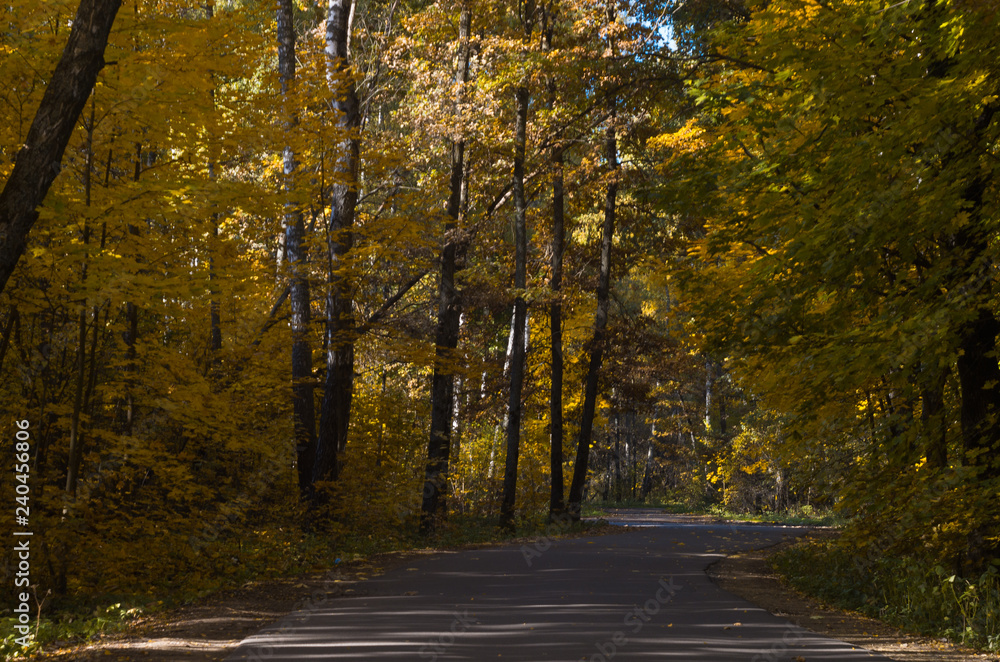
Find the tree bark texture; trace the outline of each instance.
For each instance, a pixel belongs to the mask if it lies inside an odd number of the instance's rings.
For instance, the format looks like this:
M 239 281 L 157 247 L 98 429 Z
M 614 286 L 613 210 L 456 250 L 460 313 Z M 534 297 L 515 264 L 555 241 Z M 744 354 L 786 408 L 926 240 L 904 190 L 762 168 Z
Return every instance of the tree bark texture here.
M 552 298 L 549 308 L 550 318 L 550 346 L 551 368 L 550 393 L 550 493 L 549 520 L 554 522 L 565 511 L 563 465 L 563 407 L 562 396 L 564 365 L 562 339 L 562 275 L 565 246 L 564 177 L 564 147 L 558 141 L 552 149 L 550 158 L 553 171 L 552 192 L 552 228 L 550 289 Z M 547 52 L 553 48 L 554 20 L 550 6 L 545 6 L 543 13 L 543 47 Z M 547 82 L 549 110 L 554 110 L 556 103 L 556 86 L 553 78 Z
M 353 244 L 352 236 L 358 198 L 358 177 L 360 161 L 360 125 L 359 104 L 349 58 L 351 0 L 330 0 L 326 26 L 327 74 L 336 129 L 343 138 L 338 145 L 334 170 L 335 181 L 330 188 L 330 216 L 327 230 L 329 266 L 326 305 L 326 370 L 324 394 L 321 407 L 320 427 L 312 481 L 335 480 L 339 475 L 339 456 L 346 448 L 353 397 L 356 325 L 354 316 L 350 277 L 344 261 Z
M 306 259 L 304 219 L 302 211 L 289 203 L 286 207 L 284 220 L 286 263 L 290 281 L 289 294 L 291 313 L 292 351 L 291 368 L 292 378 L 293 423 L 300 494 L 305 497 L 311 487 L 316 441 L 314 391 L 312 380 L 312 350 L 308 337 L 311 318 L 309 280 L 305 271 Z M 288 97 L 296 75 L 295 66 L 296 35 L 294 29 L 292 0 L 279 0 L 277 12 L 278 72 L 283 96 Z M 284 185 L 287 193 L 294 191 L 295 155 L 290 146 L 284 149 Z M 293 111 L 289 107 L 286 122 L 287 130 L 291 130 L 296 123 Z
M 598 389 L 599 374 L 603 356 L 609 308 L 611 263 L 613 239 L 616 215 L 618 162 L 614 107 L 616 103 L 612 100 L 612 107 L 605 139 L 605 154 L 611 177 L 606 192 L 604 221 L 602 228 L 599 280 L 596 294 L 597 302 L 593 339 L 590 351 L 590 359 L 584 387 L 584 400 L 578 437 L 575 465 L 567 506 L 570 515 L 574 521 L 579 521 L 584 489 L 586 480 Z
M 523 292 L 526 287 L 527 236 L 526 227 L 526 203 L 524 187 L 524 166 L 529 92 L 527 87 L 522 85 L 515 91 L 516 103 L 515 146 L 513 166 L 513 197 L 515 209 L 514 228 L 515 250 L 515 271 L 514 286 L 517 291 L 513 307 L 512 339 L 507 427 L 507 450 L 500 516 L 501 527 L 513 529 L 522 413 L 522 396 L 525 362 L 525 342 L 527 319 L 527 306 Z
M 459 232 L 465 164 L 465 140 L 459 136 L 452 143 L 450 186 L 444 244 L 440 259 L 440 273 L 438 317 L 435 335 L 435 364 L 432 382 L 431 405 L 431 426 L 424 486 L 422 494 L 421 529 L 426 532 L 433 528 L 436 520 L 442 513 L 446 495 L 455 408 L 455 376 L 459 358 L 456 353 L 459 337 L 461 314 L 461 300 L 456 281 L 461 254 L 465 252 L 466 244 Z M 459 49 L 456 76 L 458 87 L 455 109 L 456 116 L 460 118 L 463 89 L 469 78 L 471 10 L 466 5 L 461 12 L 460 20 Z

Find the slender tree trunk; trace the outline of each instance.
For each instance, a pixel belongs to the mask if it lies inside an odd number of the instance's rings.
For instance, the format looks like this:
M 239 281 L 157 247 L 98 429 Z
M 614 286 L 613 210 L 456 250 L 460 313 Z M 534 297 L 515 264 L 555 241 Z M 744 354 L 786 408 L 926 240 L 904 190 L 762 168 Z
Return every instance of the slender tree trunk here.
M 521 85 L 516 90 L 516 112 L 513 190 L 513 197 L 515 208 L 514 230 L 515 240 L 515 271 L 514 286 L 517 291 L 513 305 L 512 338 L 507 429 L 507 449 L 500 517 L 501 527 L 508 529 L 513 529 L 519 453 L 523 380 L 526 356 L 525 345 L 527 318 L 527 306 L 523 292 L 526 287 L 527 236 L 526 229 L 526 202 L 524 188 L 524 165 L 529 94 L 528 87 Z
M 79 316 L 78 331 L 78 347 L 73 406 L 70 425 L 70 441 L 67 470 L 66 492 L 75 497 L 77 492 L 78 476 L 81 462 L 83 441 L 80 423 L 86 368 L 86 347 L 87 333 L 86 310 L 82 310 Z
M 103 56 L 111 28 L 122 0 L 81 0 L 66 47 L 46 88 L 24 144 L 14 162 L 14 167 L 0 195 L 0 292 L 4 288 L 26 246 L 27 236 L 38 216 L 37 207 L 41 204 L 60 169 L 62 155 L 104 63 Z
M 717 405 L 719 421 L 719 434 L 724 439 L 728 436 L 728 427 L 726 399 L 726 394 L 720 391 L 717 396 Z
M 83 450 L 83 435 L 81 427 L 81 418 L 86 378 L 87 328 L 87 302 L 85 297 L 79 314 L 78 331 L 77 365 L 73 405 L 70 426 L 70 441 L 68 453 L 66 492 L 75 497 L 77 493 L 78 478 Z M 90 118 L 87 127 L 86 161 L 84 174 L 85 206 L 89 208 L 91 204 L 93 157 L 93 136 L 95 128 L 96 102 L 92 97 Z M 81 271 L 81 287 L 85 286 L 88 273 L 88 262 L 89 254 L 85 251 Z M 90 229 L 85 218 L 82 233 L 82 242 L 85 247 L 89 245 Z M 97 332 L 95 319 L 95 337 Z
M 312 350 L 308 337 L 311 318 L 311 301 L 309 281 L 306 271 L 305 233 L 303 212 L 288 202 L 284 218 L 286 262 L 290 280 L 290 294 L 292 345 L 291 363 L 293 403 L 293 425 L 297 456 L 298 476 L 300 495 L 306 495 L 312 483 L 312 463 L 316 447 L 314 388 L 312 382 Z M 278 70 L 282 93 L 287 100 L 296 75 L 296 37 L 294 29 L 292 0 L 279 0 L 277 12 Z M 291 194 L 295 187 L 294 176 L 297 165 L 292 147 L 285 147 L 283 156 L 284 186 L 286 193 Z M 286 119 L 286 130 L 291 131 L 296 123 L 293 110 L 289 107 L 285 110 L 290 114 Z
M 94 333 L 91 338 L 90 355 L 90 367 L 87 382 L 84 393 L 83 407 L 83 411 L 87 412 L 88 416 L 92 416 L 92 407 L 91 402 L 96 388 L 98 367 L 97 352 L 99 341 L 99 333 L 101 326 L 99 322 L 100 312 L 100 305 L 94 305 L 92 311 Z M 105 321 L 104 328 L 106 328 L 109 320 L 110 312 L 110 304 L 108 304 L 108 310 L 105 314 Z M 101 248 L 104 248 L 105 242 L 102 240 Z
M 123 337 L 126 347 L 125 382 L 125 396 L 119 407 L 121 412 L 120 429 L 125 436 L 131 436 L 135 425 L 137 407 L 135 398 L 136 386 L 138 382 L 137 376 L 139 368 L 137 357 L 137 347 L 139 312 L 139 308 L 134 302 L 126 302 L 125 312 L 127 325 Z M 141 143 L 137 143 L 136 147 L 133 173 L 133 183 L 139 183 L 143 171 L 143 153 Z M 128 234 L 135 237 L 140 236 L 140 227 L 128 222 L 127 227 Z M 155 157 L 151 149 L 147 154 L 146 159 L 149 166 L 153 164 Z M 135 259 L 139 262 L 143 261 L 141 257 L 137 255 Z
M 623 495 L 622 453 L 621 426 L 620 414 L 616 413 L 613 418 L 614 434 L 614 475 L 615 487 L 614 491 L 615 501 L 619 503 L 622 501 Z
M 565 245 L 563 146 L 557 143 L 551 151 L 551 162 L 553 170 L 552 193 L 552 251 L 550 288 L 552 295 L 550 306 L 550 344 L 551 366 L 550 397 L 550 492 L 549 517 L 550 522 L 556 521 L 565 511 L 563 466 L 563 407 L 562 396 L 564 365 L 562 341 L 562 276 Z M 543 16 L 544 49 L 548 51 L 552 49 L 554 17 L 547 6 Z M 555 107 L 556 91 L 554 78 L 548 81 L 549 106 L 551 111 Z
M 643 501 L 647 498 L 652 486 L 653 449 L 656 435 L 654 426 L 649 439 L 644 467 L 640 490 L 640 497 Z
M 431 405 L 431 426 L 421 514 L 421 530 L 426 532 L 433 528 L 437 518 L 443 514 L 443 502 L 447 494 L 447 486 L 455 394 L 454 383 L 458 360 L 456 353 L 459 337 L 461 314 L 461 301 L 455 280 L 460 254 L 465 252 L 466 243 L 459 233 L 458 223 L 461 213 L 462 193 L 465 168 L 464 158 L 465 140 L 459 137 L 452 145 L 450 191 L 447 207 L 448 221 L 445 226 L 445 241 L 440 260 L 441 267 L 437 329 L 435 335 L 435 364 L 432 382 Z M 471 9 L 464 5 L 460 17 L 458 65 L 456 75 L 458 88 L 455 110 L 456 118 L 460 119 L 463 88 L 469 77 L 469 38 L 471 22 Z
M 214 366 L 219 360 L 219 353 L 222 348 L 221 315 L 221 308 L 214 256 L 210 254 L 209 261 L 210 316 L 210 348 L 212 355 L 211 362 Z M 218 222 L 218 214 L 213 214 L 213 252 L 218 246 L 219 231 Z
M 603 356 L 610 298 L 610 277 L 613 239 L 615 224 L 618 183 L 617 179 L 619 170 L 615 124 L 615 102 L 612 98 L 610 116 L 605 141 L 605 156 L 611 176 L 606 193 L 604 222 L 602 229 L 599 281 L 596 294 L 597 304 L 594 327 L 594 334 L 590 350 L 590 359 L 584 389 L 584 400 L 578 437 L 574 472 L 568 499 L 568 511 L 575 522 L 579 520 L 587 473 L 598 389 L 599 374 Z
M 135 419 L 135 397 L 134 392 L 136 380 L 135 376 L 138 370 L 136 348 L 138 328 L 138 308 L 134 303 L 126 302 L 126 330 L 125 334 L 126 356 L 125 370 L 126 374 L 126 392 L 124 406 L 124 412 L 121 429 L 125 436 L 132 436 Z
M 340 476 L 339 456 L 346 448 L 352 404 L 354 379 L 354 342 L 357 333 L 349 278 L 344 260 L 353 245 L 353 229 L 358 198 L 358 178 L 360 163 L 360 119 L 357 93 L 349 59 L 351 0 L 330 0 L 326 26 L 327 77 L 337 131 L 346 137 L 338 144 L 334 172 L 336 181 L 330 188 L 330 215 L 328 227 L 328 245 L 329 267 L 326 306 L 326 372 L 313 481 L 334 480 Z
M 706 359 L 705 364 L 705 399 L 704 430 L 706 440 L 711 439 L 712 435 L 712 430 L 711 411 L 714 381 L 714 362 L 710 359 Z
M 212 244 L 209 256 L 210 323 L 210 347 L 211 355 L 210 366 L 214 367 L 218 365 L 220 359 L 219 354 L 222 347 L 221 312 L 214 255 L 218 248 L 219 232 L 219 213 L 212 213 Z M 212 20 L 214 16 L 214 4 L 210 1 L 204 5 L 207 20 Z M 214 182 L 217 178 L 215 157 L 209 164 L 209 179 Z M 210 95 L 213 108 L 215 108 L 216 93 L 212 88 Z

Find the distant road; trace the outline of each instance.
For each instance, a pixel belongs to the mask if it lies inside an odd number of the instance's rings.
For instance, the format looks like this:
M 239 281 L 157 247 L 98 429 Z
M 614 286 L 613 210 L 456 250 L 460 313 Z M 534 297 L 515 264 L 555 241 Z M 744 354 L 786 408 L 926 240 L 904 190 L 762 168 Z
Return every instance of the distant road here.
M 408 661 L 581 661 L 592 662 L 666 660 L 689 662 L 795 662 L 888 660 L 873 653 L 803 630 L 718 588 L 703 572 L 714 561 L 734 552 L 767 546 L 805 531 L 798 527 L 717 524 L 650 511 L 615 511 L 609 521 L 629 527 L 619 534 L 435 554 L 369 580 L 353 584 L 351 594 L 324 601 L 319 607 L 295 612 L 244 641 L 229 661 L 403 660 Z

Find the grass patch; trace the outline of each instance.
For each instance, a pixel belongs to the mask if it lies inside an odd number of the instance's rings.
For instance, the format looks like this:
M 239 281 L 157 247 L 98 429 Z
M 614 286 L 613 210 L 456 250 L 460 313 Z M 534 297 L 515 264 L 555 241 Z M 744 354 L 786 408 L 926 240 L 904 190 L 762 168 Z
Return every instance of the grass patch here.
M 810 526 L 841 526 L 846 522 L 843 518 L 828 510 L 820 510 L 808 505 L 796 506 L 781 512 L 745 513 L 728 509 L 719 504 L 695 505 L 675 500 L 649 500 L 651 501 L 595 502 L 585 503 L 582 508 L 584 516 L 593 517 L 606 516 L 609 509 L 643 509 L 656 508 L 672 514 L 708 515 L 723 519 L 747 522 Z
M 720 505 L 713 505 L 706 509 L 707 513 L 724 519 L 751 522 L 787 525 L 816 526 L 833 526 L 838 527 L 845 524 L 844 518 L 828 510 L 820 510 L 808 505 L 796 506 L 784 511 L 756 513 L 749 514 L 730 510 Z
M 936 637 L 945 637 L 962 644 L 993 652 L 1000 652 L 1000 572 L 993 566 L 979 576 L 966 578 L 956 576 L 939 565 L 910 558 L 880 558 L 868 564 L 858 552 L 834 541 L 815 541 L 788 549 L 772 559 L 773 566 L 796 588 L 841 608 L 858 611 L 909 631 Z
M 89 609 L 79 606 L 73 609 L 65 609 L 51 618 L 45 617 L 38 619 L 36 613 L 29 624 L 30 628 L 27 640 L 23 639 L 24 635 L 15 628 L 19 623 L 16 618 L 7 617 L 0 620 L 0 657 L 5 660 L 11 660 L 40 651 L 44 645 L 55 641 L 88 640 L 100 634 L 122 631 L 145 611 L 142 607 L 133 600 L 129 602 L 118 602 L 106 606 Z

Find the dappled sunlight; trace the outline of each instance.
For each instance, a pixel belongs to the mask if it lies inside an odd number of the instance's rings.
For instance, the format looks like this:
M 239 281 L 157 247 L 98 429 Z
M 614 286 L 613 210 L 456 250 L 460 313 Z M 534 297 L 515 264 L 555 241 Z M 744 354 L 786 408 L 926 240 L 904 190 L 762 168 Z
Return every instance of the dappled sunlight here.
M 188 651 L 192 650 L 213 651 L 223 651 L 235 647 L 240 641 L 227 639 L 217 640 L 174 638 L 156 638 L 138 641 L 112 642 L 103 645 L 102 648 L 111 649 L 127 649 L 169 651 Z
M 673 659 L 700 662 L 747 662 L 752 659 L 804 659 L 850 662 L 873 658 L 867 651 L 802 630 L 721 590 L 704 575 L 705 566 L 723 554 L 771 544 L 789 537 L 785 527 L 749 527 L 689 522 L 646 522 L 651 525 L 618 535 L 555 541 L 545 551 L 529 554 L 519 544 L 468 553 L 436 556 L 365 582 L 368 596 L 334 599 L 319 608 L 292 613 L 246 641 L 229 661 L 268 659 L 294 662 L 317 659 L 416 660 L 590 660 L 597 662 L 612 660 Z

